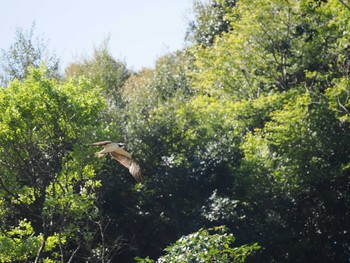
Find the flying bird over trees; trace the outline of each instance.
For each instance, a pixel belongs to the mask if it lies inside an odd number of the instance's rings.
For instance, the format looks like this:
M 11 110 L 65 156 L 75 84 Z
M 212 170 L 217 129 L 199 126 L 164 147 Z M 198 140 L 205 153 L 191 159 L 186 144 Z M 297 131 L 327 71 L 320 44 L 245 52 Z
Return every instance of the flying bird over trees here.
M 102 142 L 97 142 L 90 145 L 93 146 L 102 146 L 103 148 L 104 149 L 94 154 L 98 157 L 103 157 L 105 153 L 111 156 L 121 164 L 127 168 L 128 168 L 130 173 L 136 180 L 138 182 L 142 181 L 143 177 L 140 167 L 133 159 L 131 154 L 124 150 L 124 144 L 110 141 L 100 141 Z

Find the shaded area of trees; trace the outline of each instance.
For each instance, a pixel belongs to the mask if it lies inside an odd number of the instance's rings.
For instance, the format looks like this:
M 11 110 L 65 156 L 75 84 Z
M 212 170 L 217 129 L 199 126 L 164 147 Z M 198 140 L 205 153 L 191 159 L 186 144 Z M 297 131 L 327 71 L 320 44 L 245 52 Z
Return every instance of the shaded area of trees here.
M 249 0 L 221 1 L 195 4 L 196 21 L 190 25 L 192 47 L 160 57 L 154 68 L 134 72 L 111 56 L 106 44 L 95 50 L 93 56 L 71 64 L 60 79 L 53 77 L 49 67 L 26 68 L 26 76 L 13 78 L 0 92 L 0 196 L 0 253 L 2 262 L 199 262 L 348 262 L 350 257 L 349 136 L 350 107 L 349 96 L 349 33 L 350 13 L 344 1 L 304 1 L 256 0 L 253 6 Z M 106 139 L 123 141 L 143 168 L 147 179 L 139 185 L 111 158 L 95 159 L 88 143 Z

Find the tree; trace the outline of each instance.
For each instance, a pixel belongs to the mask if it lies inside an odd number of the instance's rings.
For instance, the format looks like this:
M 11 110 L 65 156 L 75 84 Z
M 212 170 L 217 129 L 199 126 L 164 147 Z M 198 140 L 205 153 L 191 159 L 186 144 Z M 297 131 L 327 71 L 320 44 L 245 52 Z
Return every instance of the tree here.
M 237 239 L 238 245 L 257 242 L 264 248 L 256 253 L 253 260 L 259 262 L 318 262 L 324 259 L 331 261 L 346 261 L 349 255 L 347 242 L 349 222 L 349 201 L 346 194 L 349 158 L 347 133 L 349 113 L 347 28 L 349 24 L 349 13 L 339 1 L 258 1 L 254 6 L 247 0 L 225 9 L 225 19 L 229 20 L 232 30 L 215 35 L 212 45 L 196 44 L 185 57 L 190 58 L 189 67 L 183 66 L 183 60 L 159 60 L 155 70 L 146 70 L 130 78 L 123 91 L 127 113 L 123 122 L 125 135 L 143 162 L 148 177 L 143 185 L 133 189 L 133 207 L 137 207 L 137 222 L 132 225 L 146 235 L 152 242 L 137 238 L 138 254 L 158 258 L 160 247 L 200 228 L 226 224 Z M 142 226 L 150 221 L 154 223 L 146 231 Z M 310 257 L 317 252 L 323 259 Z
M 324 90 L 330 85 L 332 77 L 339 76 L 343 70 L 336 65 L 339 58 L 345 56 L 345 48 L 340 46 L 340 41 L 345 47 L 344 36 L 339 32 L 344 32 L 346 25 L 347 14 L 337 1 L 319 6 L 315 1 L 306 1 L 299 3 L 292 1 L 287 3 L 278 0 L 256 2 L 255 5 L 265 7 L 257 10 L 251 7 L 251 3 L 242 1 L 233 9 L 230 17 L 233 31 L 218 38 L 214 46 L 206 48 L 196 48 L 195 56 L 199 58 L 195 63 L 199 69 L 193 73 L 195 86 L 210 94 L 224 92 L 232 97 L 240 99 L 246 99 L 258 97 L 262 92 L 284 91 L 299 86 L 304 82 L 309 89 L 315 87 L 316 82 L 320 82 L 319 88 Z M 328 10 L 342 9 L 341 14 L 345 21 Z M 332 19 L 343 22 L 334 23 Z
M 109 189 L 114 196 L 109 196 L 108 204 L 112 207 L 109 211 L 116 219 L 116 224 L 120 226 L 117 231 L 121 231 L 124 238 L 130 242 L 130 246 L 135 247 L 134 255 L 146 255 L 146 251 L 152 251 L 148 255 L 154 257 L 159 255 L 165 246 L 183 234 L 184 230 L 179 228 L 174 231 L 169 231 L 175 226 L 180 225 L 179 220 L 180 216 L 176 216 L 182 204 L 177 203 L 180 199 L 172 197 L 172 193 L 180 191 L 178 183 L 175 190 L 171 185 L 172 180 L 185 180 L 185 174 L 181 177 L 175 177 L 177 169 L 183 169 L 179 163 L 178 167 L 168 167 L 165 163 L 166 158 L 179 146 L 181 132 L 177 130 L 176 115 L 176 110 L 190 96 L 191 92 L 188 85 L 186 72 L 191 66 L 191 60 L 184 51 L 166 55 L 158 61 L 155 69 L 145 69 L 132 75 L 126 82 L 122 90 L 121 105 L 115 112 L 111 111 L 111 119 L 119 125 L 115 128 L 122 135 L 121 140 L 126 142 L 128 148 L 138 160 L 146 176 L 145 182 L 140 186 L 135 186 L 127 180 L 115 178 L 115 186 Z M 119 195 L 128 196 L 127 200 L 120 201 Z M 117 207 L 122 211 L 119 216 L 115 217 Z M 124 190 L 115 194 L 115 188 Z M 191 206 L 186 205 L 186 213 Z M 148 235 L 150 239 L 145 239 L 143 235 Z M 132 259 L 123 258 L 124 262 Z M 162 212 L 165 216 L 159 217 Z M 149 224 L 145 229 L 145 224 Z
M 227 146 L 227 152 L 235 152 L 238 158 L 230 159 L 232 181 L 241 187 L 231 187 L 228 193 L 219 188 L 210 198 L 203 215 L 212 223 L 229 225 L 239 241 L 247 237 L 257 240 L 265 249 L 255 257 L 255 261 L 318 262 L 311 254 L 316 252 L 329 261 L 347 261 L 347 231 L 349 214 L 340 212 L 348 210 L 348 198 L 344 198 L 348 171 L 349 155 L 347 146 L 349 138 L 346 132 L 348 125 L 348 54 L 346 29 L 349 24 L 349 13 L 339 1 L 288 1 L 263 1 L 255 3 L 259 9 L 253 7 L 249 1 L 240 1 L 228 16 L 231 20 L 232 31 L 217 38 L 214 45 L 204 48 L 195 46 L 196 68 L 192 74 L 193 80 L 192 85 L 198 89 L 198 94 L 188 102 L 190 110 L 199 124 L 191 128 L 191 134 L 198 134 L 205 126 L 206 146 L 212 141 L 225 141 L 227 137 L 222 135 L 240 133 L 235 141 Z M 223 211 L 216 211 L 217 206 L 223 207 Z M 339 218 L 339 224 L 334 222 L 334 218 Z
M 105 106 L 105 100 L 99 95 L 101 91 L 82 78 L 78 83 L 72 81 L 60 84 L 56 80 L 47 78 L 46 69 L 37 69 L 31 68 L 23 81 L 15 80 L 9 83 L 9 87 L 0 91 L 0 106 L 2 114 L 0 118 L 0 152 L 2 157 L 0 162 L 1 228 L 0 233 L 1 247 L 0 251 L 2 262 L 24 261 L 43 262 L 77 262 L 88 260 L 92 262 L 97 258 L 106 260 L 106 241 L 103 237 L 105 221 L 99 205 L 97 190 L 102 184 L 96 176 L 94 168 L 97 164 L 88 149 L 83 146 L 94 139 L 102 131 L 100 123 L 96 121 L 101 111 Z M 104 244 L 100 249 L 100 240 Z
M 167 254 L 159 258 L 156 262 L 162 263 L 188 262 L 230 262 L 241 263 L 245 262 L 247 257 L 251 256 L 256 251 L 260 249 L 260 246 L 256 243 L 252 245 L 243 245 L 239 247 L 232 247 L 232 244 L 235 240 L 234 236 L 228 233 L 227 229 L 223 226 L 207 229 L 201 229 L 196 232 L 180 238 L 175 244 L 168 246 L 165 250 Z M 154 262 L 151 260 L 138 258 L 137 262 Z
M 35 37 L 34 33 L 35 27 L 35 23 L 33 23 L 31 28 L 26 31 L 20 28 L 16 29 L 15 41 L 9 48 L 8 50 L 1 49 L 0 68 L 0 74 L 1 72 L 0 80 L 2 86 L 7 86 L 9 82 L 15 79 L 23 80 L 29 74 L 29 67 L 34 67 L 38 68 L 44 63 L 48 69 L 46 73 L 51 77 L 59 77 L 59 61 L 54 54 L 50 54 L 48 50 L 48 43 L 43 39 L 45 38 L 39 36 Z
M 195 16 L 195 20 L 190 22 L 186 37 L 186 40 L 192 42 L 193 44 L 205 47 L 211 46 L 214 42 L 216 37 L 218 37 L 225 32 L 229 32 L 232 28 L 229 21 L 226 16 L 228 10 L 236 5 L 236 0 L 226 0 L 222 1 L 218 0 L 212 0 L 204 2 L 204 4 L 201 0 L 193 2 L 193 11 Z
M 70 63 L 65 70 L 65 77 L 68 79 L 73 78 L 84 77 L 88 79 L 95 85 L 101 88 L 105 97 L 113 103 L 117 101 L 120 94 L 120 90 L 125 82 L 129 77 L 132 72 L 127 68 L 125 63 L 117 60 L 113 58 L 108 49 L 108 39 L 103 42 L 101 46 L 95 49 L 91 58 L 83 58 L 81 62 Z
M 309 256 L 312 251 L 317 251 L 321 258 L 331 261 L 343 261 L 347 256 L 347 252 L 339 247 L 346 246 L 347 233 L 341 230 L 348 227 L 348 213 L 339 212 L 347 209 L 347 201 L 338 195 L 343 196 L 345 190 L 343 186 L 347 176 L 347 168 L 343 169 L 349 161 L 347 148 L 342 145 L 350 139 L 343 127 L 349 124 L 339 125 L 334 113 L 323 104 L 317 105 L 312 105 L 312 98 L 307 94 L 295 93 L 283 108 L 271 114 L 272 120 L 266 123 L 263 129 L 255 131 L 248 135 L 243 147 L 245 150 L 244 154 L 243 167 L 256 177 L 257 187 L 262 188 L 265 184 L 271 196 L 270 202 L 261 198 L 260 207 L 265 207 L 270 215 L 266 215 L 270 222 L 265 223 L 271 227 L 278 227 L 279 236 L 274 236 L 265 240 L 268 244 L 264 254 L 278 258 L 285 261 L 292 260 L 317 262 L 317 260 Z M 271 249 L 278 250 L 280 254 L 275 254 Z M 333 222 L 333 218 L 337 218 L 337 223 Z
M 33 69 L 23 81 L 14 80 L 0 94 L 0 153 L 2 157 L 0 161 L 0 254 L 3 261 L 22 261 L 131 262 L 136 255 L 140 262 L 186 261 L 323 262 L 344 262 L 349 260 L 350 199 L 348 194 L 350 158 L 349 146 L 349 33 L 350 13 L 340 0 L 323 1 L 305 0 L 299 1 L 259 0 L 253 6 L 250 1 L 242 0 L 232 5 L 219 0 L 221 18 L 230 22 L 230 29 L 224 32 L 203 28 L 203 36 L 213 36 L 211 44 L 205 45 L 198 43 L 188 49 L 165 55 L 157 61 L 155 68 L 124 75 L 125 65 L 116 66 L 108 50 L 97 52 L 96 59 L 88 59 L 67 69 L 67 78 L 60 83 L 43 72 Z M 91 151 L 81 145 L 97 138 L 125 141 L 128 152 L 132 152 L 145 173 L 145 179 L 140 185 L 110 158 L 94 159 Z

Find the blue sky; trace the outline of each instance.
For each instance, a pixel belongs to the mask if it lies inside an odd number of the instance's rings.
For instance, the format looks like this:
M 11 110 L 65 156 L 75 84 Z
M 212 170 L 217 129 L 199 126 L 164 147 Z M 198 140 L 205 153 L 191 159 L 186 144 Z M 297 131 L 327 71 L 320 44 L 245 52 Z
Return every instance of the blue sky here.
M 152 67 L 157 58 L 163 54 L 182 48 L 184 44 L 184 38 L 193 0 L 62 0 L 58 1 L 50 0 L 0 0 L 1 15 L 0 20 L 0 49 L 7 49 L 14 40 L 16 27 L 29 29 L 35 20 L 35 35 L 43 35 L 45 39 L 49 40 L 49 49 L 54 51 L 61 60 L 64 68 L 68 63 L 85 56 L 91 55 L 94 47 L 98 47 L 109 36 L 109 45 L 110 51 L 115 58 L 126 62 L 128 66 L 137 70 L 143 67 Z

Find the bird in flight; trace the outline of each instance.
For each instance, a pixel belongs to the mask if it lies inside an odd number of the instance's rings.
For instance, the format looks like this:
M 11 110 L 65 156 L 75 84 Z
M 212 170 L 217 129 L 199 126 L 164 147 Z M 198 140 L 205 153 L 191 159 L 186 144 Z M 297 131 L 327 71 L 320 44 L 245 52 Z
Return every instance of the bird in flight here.
M 97 142 L 90 145 L 91 146 L 102 146 L 103 148 L 104 149 L 94 154 L 98 157 L 102 157 L 105 155 L 103 154 L 108 154 L 125 167 L 129 169 L 130 174 L 135 178 L 137 182 L 141 182 L 143 178 L 143 174 L 142 173 L 139 165 L 133 159 L 131 154 L 124 150 L 124 144 L 110 141 L 100 141 L 102 142 Z

